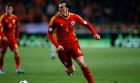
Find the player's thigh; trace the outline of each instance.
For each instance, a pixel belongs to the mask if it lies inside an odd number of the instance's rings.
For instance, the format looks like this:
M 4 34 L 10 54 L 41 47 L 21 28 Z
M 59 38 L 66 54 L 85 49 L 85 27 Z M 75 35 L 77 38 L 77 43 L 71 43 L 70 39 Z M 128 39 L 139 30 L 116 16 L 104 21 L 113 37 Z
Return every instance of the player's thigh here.
M 78 64 L 83 67 L 86 67 L 86 62 L 85 64 L 84 57 L 82 56 L 80 56 L 75 59 Z
M 58 51 L 58 56 L 62 63 L 63 63 L 65 67 L 70 68 L 72 65 L 72 61 L 71 56 L 67 53 L 66 49 L 65 51 Z
M 8 42 L 2 42 L 0 46 L 1 53 L 4 54 L 6 51 L 8 46 Z
M 82 50 L 81 49 L 79 45 L 80 44 L 76 44 L 72 50 L 71 54 L 72 58 L 76 59 L 78 57 L 83 56 Z
M 10 41 L 9 44 L 10 49 L 13 51 L 16 49 L 18 49 L 18 45 L 16 41 L 17 40 L 12 40 L 14 41 Z

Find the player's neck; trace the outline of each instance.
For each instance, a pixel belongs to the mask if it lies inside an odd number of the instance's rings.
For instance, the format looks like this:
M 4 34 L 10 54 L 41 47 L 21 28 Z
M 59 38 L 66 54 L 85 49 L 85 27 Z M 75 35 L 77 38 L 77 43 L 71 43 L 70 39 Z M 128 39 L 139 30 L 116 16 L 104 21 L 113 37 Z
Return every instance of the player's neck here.
M 69 12 L 65 13 L 67 14 L 62 14 L 60 15 L 64 18 L 68 18 L 69 16 Z
M 7 16 L 12 16 L 12 14 L 10 13 L 6 13 Z

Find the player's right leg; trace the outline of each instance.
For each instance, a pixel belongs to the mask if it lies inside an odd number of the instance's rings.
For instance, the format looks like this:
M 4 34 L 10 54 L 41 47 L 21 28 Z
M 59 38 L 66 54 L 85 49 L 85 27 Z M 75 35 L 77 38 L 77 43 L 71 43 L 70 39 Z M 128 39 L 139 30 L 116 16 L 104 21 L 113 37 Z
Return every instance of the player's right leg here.
M 72 55 L 71 55 L 76 61 L 79 65 L 83 73 L 85 78 L 87 79 L 88 83 L 94 83 L 94 80 L 90 71 L 84 60 L 83 54 L 81 50 L 79 45 L 78 44 L 76 45 L 75 46 L 72 51 Z
M 4 56 L 2 54 L 2 49 L 0 49 L 0 74 L 5 74 L 5 72 L 3 70 L 3 66 Z
M 4 69 L 3 71 L 4 58 L 7 47 L 7 46 L 2 47 L 4 46 L 0 46 L 0 74 L 5 74 Z
M 67 51 L 58 51 L 58 56 L 59 58 L 66 68 L 66 73 L 70 76 L 75 72 L 75 68 L 73 63 L 72 62 L 71 56 L 68 55 Z
M 88 67 L 85 63 L 84 58 L 83 56 L 80 56 L 75 59 L 76 61 L 79 65 L 80 66 L 83 73 L 88 82 L 89 83 L 94 83 L 94 80 L 90 71 Z

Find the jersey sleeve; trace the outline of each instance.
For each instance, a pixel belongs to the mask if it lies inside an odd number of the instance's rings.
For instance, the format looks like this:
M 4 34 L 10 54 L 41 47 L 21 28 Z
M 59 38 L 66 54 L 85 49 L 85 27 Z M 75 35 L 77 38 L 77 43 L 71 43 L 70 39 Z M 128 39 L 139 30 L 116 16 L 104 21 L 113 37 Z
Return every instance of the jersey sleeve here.
M 59 46 L 59 45 L 55 37 L 54 38 L 55 30 L 55 26 L 56 28 L 55 23 L 55 19 L 56 17 L 55 16 L 51 18 L 50 23 L 48 28 L 48 32 L 47 35 L 50 40 L 56 48 Z
M 2 27 L 2 23 L 0 23 L 0 36 L 3 37 L 4 36 Z
M 19 29 L 20 23 L 18 19 L 17 18 L 16 16 L 16 22 L 15 35 L 16 39 L 19 39 L 20 33 Z
M 3 23 L 2 25 L 3 20 L 2 22 L 3 18 L 3 16 L 1 16 L 0 19 L 0 33 L 1 37 L 4 37 L 3 28 Z
M 76 15 L 76 19 L 78 22 L 78 23 L 83 25 L 87 27 L 94 35 L 97 34 L 97 33 L 93 25 L 90 23 L 86 21 L 81 17 L 78 15 Z

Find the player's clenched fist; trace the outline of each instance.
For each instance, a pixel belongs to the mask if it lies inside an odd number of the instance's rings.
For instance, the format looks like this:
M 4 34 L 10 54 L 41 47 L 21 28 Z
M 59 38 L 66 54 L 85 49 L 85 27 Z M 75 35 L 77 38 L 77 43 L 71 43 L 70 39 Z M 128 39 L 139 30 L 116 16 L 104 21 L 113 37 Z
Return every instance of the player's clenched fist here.
M 64 49 L 64 47 L 60 45 L 57 47 L 58 52 L 59 51 L 63 51 Z
M 94 37 L 95 39 L 100 40 L 100 35 L 99 34 L 95 34 Z

